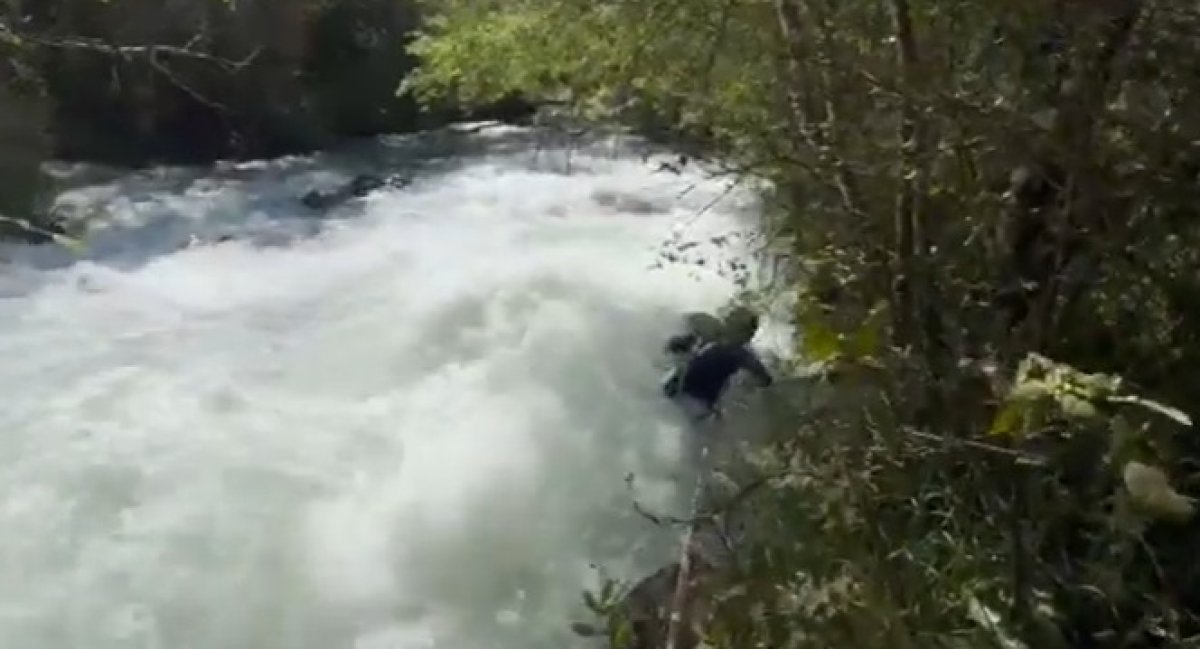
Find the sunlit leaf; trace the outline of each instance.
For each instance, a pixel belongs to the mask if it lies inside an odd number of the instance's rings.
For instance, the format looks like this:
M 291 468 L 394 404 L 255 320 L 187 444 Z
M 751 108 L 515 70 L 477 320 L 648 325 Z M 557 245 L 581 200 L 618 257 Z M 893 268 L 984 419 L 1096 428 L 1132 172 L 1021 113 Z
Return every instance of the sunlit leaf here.
M 1066 394 L 1061 397 L 1059 401 L 1060 406 L 1063 412 L 1068 416 L 1080 419 L 1088 419 L 1096 417 L 1098 413 L 1096 407 L 1085 399 L 1070 394 Z
M 622 619 L 617 621 L 615 630 L 612 636 L 613 648 L 622 649 L 631 646 L 631 642 L 633 638 L 632 633 L 632 628 L 627 620 Z
M 1000 410 L 994 418 L 988 434 L 992 436 L 1014 436 L 1019 434 L 1024 421 L 1024 415 L 1025 405 L 1018 402 L 1007 402 Z
M 82 240 L 72 237 L 60 234 L 53 234 L 52 237 L 54 241 L 76 253 L 77 254 L 83 254 L 86 250 L 86 243 Z
M 813 322 L 804 327 L 803 338 L 805 356 L 815 362 L 827 361 L 838 355 L 841 350 L 841 340 L 838 334 L 831 328 L 821 323 Z
M 1161 469 L 1135 461 L 1131 461 L 1126 464 L 1122 474 L 1125 486 L 1135 505 L 1144 511 L 1159 518 L 1182 522 L 1191 518 L 1195 513 L 1195 506 L 1192 500 L 1181 495 L 1171 486 L 1166 475 Z
M 846 351 L 852 356 L 859 359 L 865 359 L 875 356 L 880 352 L 883 341 L 883 329 L 887 317 L 886 304 L 881 303 L 872 309 L 865 321 L 851 334 Z
M 1041 380 L 1023 380 L 1014 385 L 1009 395 L 1009 399 L 1015 401 L 1031 401 L 1052 395 L 1054 391 L 1050 384 Z

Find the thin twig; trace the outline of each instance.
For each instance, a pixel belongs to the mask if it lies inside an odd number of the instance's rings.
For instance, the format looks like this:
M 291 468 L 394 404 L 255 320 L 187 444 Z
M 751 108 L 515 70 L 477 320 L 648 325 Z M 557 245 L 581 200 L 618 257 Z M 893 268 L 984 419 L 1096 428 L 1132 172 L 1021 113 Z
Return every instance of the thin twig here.
M 222 104 L 208 98 L 185 83 L 175 74 L 158 60 L 156 50 L 151 50 L 147 59 L 150 66 L 164 76 L 174 85 L 197 101 L 223 113 L 229 113 L 228 108 Z
M 733 182 L 729 183 L 722 193 L 710 201 L 697 212 L 692 218 L 687 221 L 687 225 L 693 223 L 711 209 L 718 203 L 723 200 L 736 188 L 743 182 L 744 177 L 740 177 Z
M 759 477 L 744 486 L 728 500 L 723 503 L 718 507 L 701 514 L 697 514 L 689 518 L 682 518 L 664 514 L 656 514 L 649 511 L 635 498 L 633 502 L 633 507 L 636 513 L 658 526 L 669 525 L 692 526 L 716 521 L 721 516 L 729 513 L 743 501 L 749 498 L 756 491 L 770 482 L 785 477 L 789 471 L 784 470 L 777 473 Z M 632 488 L 632 476 L 628 476 L 626 482 Z
M 231 60 L 206 52 L 193 49 L 203 38 L 203 34 L 195 34 L 183 47 L 157 44 L 133 45 L 116 45 L 90 38 L 55 39 L 22 32 L 13 31 L 9 25 L 0 20 L 0 35 L 6 35 L 19 41 L 26 41 L 38 46 L 56 49 L 89 51 L 110 56 L 127 62 L 136 57 L 144 56 L 148 65 L 163 76 L 172 84 L 200 103 L 223 113 L 230 112 L 227 107 L 207 97 L 186 83 L 161 60 L 160 56 L 188 59 L 216 66 L 232 74 L 238 73 L 253 62 L 263 50 L 262 46 L 257 47 L 242 60 Z M 118 74 L 114 66 L 113 75 Z
M 907 428 L 906 432 L 911 436 L 948 445 L 956 444 L 992 453 L 1001 454 L 1014 458 L 1021 464 L 1040 466 L 1046 466 L 1049 462 L 1044 458 L 1015 450 L 972 440 L 948 437 Z
M 206 52 L 192 49 L 201 38 L 200 34 L 195 36 L 184 47 L 158 44 L 122 45 L 114 45 L 92 38 L 55 39 L 12 30 L 7 24 L 0 22 L 0 34 L 6 34 L 20 41 L 26 41 L 39 46 L 57 49 L 69 49 L 90 51 L 126 59 L 140 56 L 155 57 L 159 55 L 190 59 L 215 65 L 232 72 L 236 72 L 250 65 L 260 54 L 264 47 L 258 46 L 245 57 L 239 60 L 232 60 Z

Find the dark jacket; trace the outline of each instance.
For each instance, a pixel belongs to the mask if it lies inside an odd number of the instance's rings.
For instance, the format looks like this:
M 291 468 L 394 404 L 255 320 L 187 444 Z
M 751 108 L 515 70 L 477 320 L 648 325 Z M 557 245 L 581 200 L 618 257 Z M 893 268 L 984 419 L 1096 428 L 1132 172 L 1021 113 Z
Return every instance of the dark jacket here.
M 740 370 L 745 370 L 756 376 L 764 387 L 771 385 L 773 377 L 755 353 L 747 346 L 717 341 L 702 343 L 695 334 L 682 334 L 671 338 L 667 344 L 667 350 L 674 353 L 692 353 L 691 357 L 667 379 L 663 387 L 666 394 L 673 397 L 679 394 L 686 394 L 702 402 L 710 408 L 714 407 L 732 377 Z

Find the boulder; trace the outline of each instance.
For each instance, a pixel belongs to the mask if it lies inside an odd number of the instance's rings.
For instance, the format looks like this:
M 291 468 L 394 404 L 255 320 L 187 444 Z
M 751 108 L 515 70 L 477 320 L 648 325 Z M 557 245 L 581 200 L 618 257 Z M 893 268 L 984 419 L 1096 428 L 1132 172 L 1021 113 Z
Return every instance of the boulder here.
M 677 607 L 682 609 L 679 632 L 674 649 L 695 649 L 700 642 L 703 623 L 708 618 L 709 603 L 705 596 L 706 585 L 717 572 L 719 566 L 705 558 L 704 553 L 694 550 L 689 554 L 689 567 L 686 584 L 680 584 L 681 562 L 677 561 L 663 567 L 639 581 L 618 603 L 607 629 L 600 629 L 584 624 L 573 624 L 573 631 L 580 636 L 590 637 L 604 634 L 611 638 L 624 637 L 627 641 L 611 649 L 664 649 L 669 639 L 671 615 Z M 627 634 L 618 634 L 616 625 L 627 624 Z
M 410 184 L 412 180 L 399 175 L 392 175 L 385 178 L 369 174 L 359 174 L 345 184 L 330 192 L 322 192 L 318 190 L 312 190 L 301 197 L 301 202 L 312 210 L 325 210 L 355 198 L 362 198 L 377 190 L 385 187 L 402 188 Z

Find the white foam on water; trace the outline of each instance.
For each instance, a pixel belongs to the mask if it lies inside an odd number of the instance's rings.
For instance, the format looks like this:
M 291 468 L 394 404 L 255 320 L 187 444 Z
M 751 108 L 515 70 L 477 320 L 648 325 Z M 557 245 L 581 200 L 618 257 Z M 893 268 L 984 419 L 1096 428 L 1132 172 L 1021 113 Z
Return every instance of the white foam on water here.
M 695 213 L 726 189 L 718 180 L 662 174 L 633 154 L 573 153 L 571 174 L 532 164 L 532 151 L 475 156 L 455 167 L 424 173 L 406 190 L 381 192 L 318 218 L 294 200 L 314 177 L 345 178 L 315 158 L 243 165 L 236 174 L 184 172 L 132 175 L 62 197 L 106 217 L 94 229 L 85 259 L 70 261 L 62 250 L 7 247 L 0 305 L 0 593 L 0 646 L 16 649 L 512 648 L 590 646 L 567 630 L 597 562 L 630 577 L 671 557 L 675 534 L 654 528 L 632 511 L 625 475 L 637 475 L 635 495 L 651 507 L 676 508 L 688 496 L 676 489 L 683 427 L 657 390 L 656 354 L 681 310 L 716 307 L 735 290 L 728 278 L 675 266 L 652 271 L 658 247 L 678 227 L 697 237 L 728 233 L 754 205 L 736 192 L 697 220 Z M 182 243 L 194 234 L 233 233 L 235 239 L 187 248 Z M 556 154 L 541 151 L 535 159 L 548 165 Z

